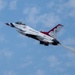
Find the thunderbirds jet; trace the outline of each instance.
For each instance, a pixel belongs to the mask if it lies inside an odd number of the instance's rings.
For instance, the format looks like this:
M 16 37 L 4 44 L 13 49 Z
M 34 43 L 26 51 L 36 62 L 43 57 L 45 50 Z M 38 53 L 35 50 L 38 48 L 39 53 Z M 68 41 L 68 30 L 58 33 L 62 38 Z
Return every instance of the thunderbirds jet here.
M 19 33 L 28 37 L 30 37 L 39 41 L 41 45 L 42 44 L 46 46 L 48 46 L 50 44 L 55 45 L 59 45 L 61 43 L 56 39 L 56 35 L 60 30 L 63 26 L 64 25 L 59 24 L 47 32 L 42 31 L 38 31 L 28 26 L 24 23 L 20 22 L 17 22 L 13 23 L 4 23 L 7 25 L 11 27 L 16 28 Z

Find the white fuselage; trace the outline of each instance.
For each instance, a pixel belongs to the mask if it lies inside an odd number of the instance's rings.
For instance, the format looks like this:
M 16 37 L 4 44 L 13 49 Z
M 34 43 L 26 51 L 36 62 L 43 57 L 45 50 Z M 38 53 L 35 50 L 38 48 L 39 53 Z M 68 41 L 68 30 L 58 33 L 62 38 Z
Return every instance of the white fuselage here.
M 25 26 L 21 25 L 22 26 L 18 25 L 15 25 L 15 26 L 18 30 L 18 32 L 24 35 L 28 34 L 33 35 L 35 35 L 38 39 L 40 41 L 49 42 L 47 43 L 52 43 L 52 41 L 54 38 L 40 32 L 26 25 L 27 26 L 23 25 Z
M 59 42 L 57 40 L 50 36 L 43 33 L 32 28 L 20 22 L 19 23 L 17 22 L 15 23 L 6 23 L 6 25 L 16 28 L 19 33 L 26 36 L 30 37 L 39 41 L 40 41 L 40 44 L 43 44 L 47 46 L 50 44 L 57 45 Z

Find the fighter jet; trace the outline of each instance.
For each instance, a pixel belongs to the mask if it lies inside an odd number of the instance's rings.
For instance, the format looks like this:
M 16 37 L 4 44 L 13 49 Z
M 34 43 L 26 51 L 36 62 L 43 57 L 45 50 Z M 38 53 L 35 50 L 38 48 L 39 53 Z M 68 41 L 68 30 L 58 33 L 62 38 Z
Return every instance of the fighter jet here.
M 60 43 L 56 38 L 57 33 L 58 33 L 63 26 L 64 25 L 59 24 L 57 25 L 53 28 L 47 32 L 42 31 L 38 31 L 30 27 L 24 23 L 22 22 L 17 22 L 13 23 L 4 23 L 7 25 L 11 27 L 16 28 L 19 33 L 26 36 L 34 39 L 39 41 L 40 44 L 47 46 L 49 46 L 49 44 L 54 45 L 55 45 L 55 46 L 60 44 Z

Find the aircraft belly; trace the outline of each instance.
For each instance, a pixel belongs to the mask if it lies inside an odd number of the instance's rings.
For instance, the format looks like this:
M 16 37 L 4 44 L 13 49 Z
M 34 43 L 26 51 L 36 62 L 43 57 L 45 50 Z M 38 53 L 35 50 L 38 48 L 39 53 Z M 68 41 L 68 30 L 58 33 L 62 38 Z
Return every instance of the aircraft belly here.
M 36 35 L 27 34 L 25 35 L 34 39 L 39 40 Z
M 51 39 L 47 38 L 46 37 L 33 34 L 28 34 L 28 32 L 23 31 L 19 30 L 18 32 L 23 35 L 27 36 L 34 39 L 47 43 L 51 43 L 50 44 L 52 43 Z

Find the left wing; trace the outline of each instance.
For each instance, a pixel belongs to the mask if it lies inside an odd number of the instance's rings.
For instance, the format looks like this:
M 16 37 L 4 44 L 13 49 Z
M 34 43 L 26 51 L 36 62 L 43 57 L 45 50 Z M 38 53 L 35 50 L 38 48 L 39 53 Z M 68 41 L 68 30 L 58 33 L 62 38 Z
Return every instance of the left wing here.
M 26 34 L 27 36 L 35 39 L 46 43 L 51 43 L 52 41 L 48 39 L 46 39 L 46 38 L 39 35 L 31 34 Z
M 18 30 L 19 33 L 26 36 L 33 38 L 37 40 L 41 40 L 40 41 L 44 39 L 44 37 L 40 36 L 39 35 L 30 33 L 22 30 Z

